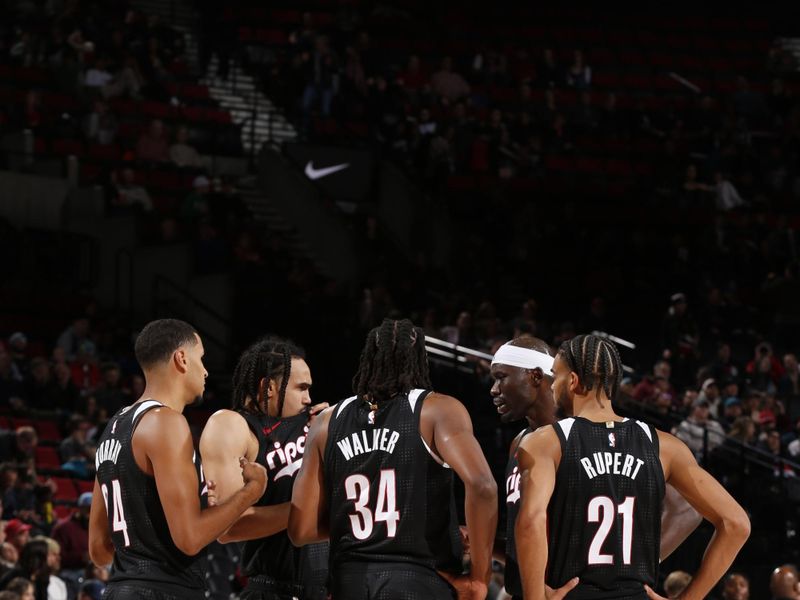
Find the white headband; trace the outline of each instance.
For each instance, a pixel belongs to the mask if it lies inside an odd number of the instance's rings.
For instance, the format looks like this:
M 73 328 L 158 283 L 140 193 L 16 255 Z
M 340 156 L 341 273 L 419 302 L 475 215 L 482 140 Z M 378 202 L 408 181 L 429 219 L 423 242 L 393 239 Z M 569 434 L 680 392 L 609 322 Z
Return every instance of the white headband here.
M 554 357 L 542 352 L 517 346 L 510 345 L 510 343 L 506 343 L 499 348 L 492 361 L 492 365 L 497 364 L 501 364 L 528 369 L 541 368 L 544 374 L 550 375 L 554 362 Z

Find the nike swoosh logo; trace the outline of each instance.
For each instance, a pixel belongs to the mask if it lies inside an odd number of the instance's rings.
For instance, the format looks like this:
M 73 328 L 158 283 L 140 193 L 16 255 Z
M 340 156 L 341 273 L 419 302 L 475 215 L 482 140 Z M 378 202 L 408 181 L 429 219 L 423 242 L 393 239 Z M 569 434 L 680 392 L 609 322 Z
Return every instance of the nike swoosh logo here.
M 309 161 L 305 168 L 305 173 L 308 178 L 312 180 L 316 180 L 330 175 L 343 170 L 349 167 L 349 163 L 345 163 L 328 167 L 317 169 L 313 168 L 313 161 Z
M 278 421 L 278 422 L 271 426 L 264 427 L 262 430 L 265 435 L 269 435 L 270 434 L 282 424 L 282 421 Z

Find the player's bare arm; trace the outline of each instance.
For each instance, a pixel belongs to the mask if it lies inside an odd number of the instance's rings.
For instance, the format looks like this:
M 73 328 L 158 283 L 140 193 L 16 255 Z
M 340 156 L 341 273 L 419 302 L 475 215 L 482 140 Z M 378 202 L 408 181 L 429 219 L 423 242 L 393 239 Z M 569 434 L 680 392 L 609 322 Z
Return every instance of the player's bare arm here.
M 709 544 L 700 567 L 690 584 L 681 596 L 683 600 L 704 599 L 728 569 L 750 534 L 750 523 L 745 511 L 713 477 L 698 465 L 693 455 L 683 442 L 669 434 L 659 431 L 660 454 L 666 480 L 705 518 L 713 524 L 716 531 Z M 652 598 L 661 598 L 648 588 L 648 595 Z
M 515 529 L 519 568 L 526 599 L 541 600 L 548 599 L 553 600 L 562 598 L 579 583 L 577 577 L 558 590 L 549 589 L 545 584 L 546 568 L 548 557 L 547 520 L 547 510 L 555 485 L 556 473 L 561 456 L 560 444 L 556 433 L 552 426 L 545 426 L 525 437 L 520 444 L 518 451 L 519 468 L 521 475 L 521 505 Z
M 95 481 L 89 520 L 89 554 L 92 561 L 95 565 L 104 566 L 111 564 L 113 560 L 115 550 L 108 526 L 108 519 L 104 501 L 100 486 L 96 479 Z
M 473 433 L 472 422 L 466 409 L 457 399 L 433 392 L 423 403 L 421 418 L 422 433 L 435 453 L 451 467 L 465 485 L 465 512 L 470 548 L 471 570 L 469 580 L 481 586 L 475 586 L 477 596 L 482 592 L 476 588 L 481 588 L 483 595 L 491 573 L 491 560 L 497 523 L 497 485 L 480 447 Z
M 674 552 L 699 525 L 703 521 L 702 517 L 671 485 L 666 484 L 661 523 L 661 529 L 660 560 L 663 561 Z
M 325 540 L 329 537 L 328 510 L 326 500 L 323 467 L 323 455 L 327 441 L 328 429 L 332 411 L 336 409 L 336 404 L 320 413 L 312 422 L 307 438 L 303 462 L 294 482 L 287 534 L 294 545 L 300 546 Z
M 214 482 L 217 503 L 226 502 L 241 488 L 241 471 L 238 458 L 243 457 L 252 462 L 257 462 L 258 442 L 242 416 L 234 411 L 228 410 L 220 410 L 213 414 L 206 424 L 200 439 L 200 453 L 202 457 L 204 470 L 207 479 Z M 290 502 L 267 506 L 252 506 L 246 510 L 233 525 L 217 539 L 222 543 L 245 541 L 267 537 L 287 528 Z
M 151 410 L 143 416 L 133 436 L 133 450 L 137 463 L 153 474 L 173 542 L 184 553 L 191 556 L 196 554 L 225 531 L 244 511 L 261 497 L 266 487 L 266 472 L 261 466 L 245 461 L 241 463 L 243 486 L 226 501 L 202 511 L 198 493 L 199 483 L 192 459 L 194 450 L 190 431 L 185 418 L 180 414 L 165 407 Z

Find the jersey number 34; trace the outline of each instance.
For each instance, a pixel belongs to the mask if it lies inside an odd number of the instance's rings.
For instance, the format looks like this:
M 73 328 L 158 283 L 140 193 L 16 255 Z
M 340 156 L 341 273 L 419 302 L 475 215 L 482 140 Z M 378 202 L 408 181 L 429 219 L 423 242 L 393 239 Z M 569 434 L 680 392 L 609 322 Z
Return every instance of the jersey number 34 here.
M 353 534 L 356 539 L 365 540 L 372 535 L 375 522 L 386 522 L 387 537 L 391 538 L 395 537 L 400 515 L 396 507 L 396 492 L 395 473 L 394 469 L 385 469 L 380 472 L 378 492 L 373 518 L 373 510 L 368 507 L 370 500 L 370 480 L 363 474 L 353 474 L 347 477 L 344 483 L 347 499 L 355 502 L 354 508 L 356 512 L 349 515 Z

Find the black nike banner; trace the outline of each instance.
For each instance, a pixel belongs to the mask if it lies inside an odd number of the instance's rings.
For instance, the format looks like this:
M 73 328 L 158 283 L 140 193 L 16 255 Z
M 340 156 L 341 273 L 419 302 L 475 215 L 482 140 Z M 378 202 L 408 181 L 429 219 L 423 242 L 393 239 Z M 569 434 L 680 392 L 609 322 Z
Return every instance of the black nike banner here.
M 375 162 L 371 152 L 363 149 L 323 146 L 299 143 L 287 143 L 284 148 L 285 155 L 296 165 L 299 170 L 325 194 L 336 200 L 346 200 L 358 202 L 366 200 L 372 188 Z

